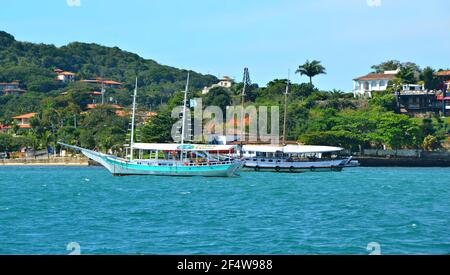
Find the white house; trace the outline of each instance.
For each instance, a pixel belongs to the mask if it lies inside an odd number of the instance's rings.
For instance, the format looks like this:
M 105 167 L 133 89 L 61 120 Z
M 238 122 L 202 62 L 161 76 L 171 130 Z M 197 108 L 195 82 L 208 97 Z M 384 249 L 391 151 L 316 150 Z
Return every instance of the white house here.
M 75 80 L 75 73 L 70 72 L 61 70 L 59 69 L 55 69 L 55 73 L 57 74 L 57 79 L 62 82 L 67 83 L 76 81 Z
M 202 92 L 202 94 L 208 94 L 210 90 L 217 87 L 230 88 L 231 88 L 232 85 L 234 81 L 233 79 L 227 76 L 225 76 L 221 79 L 220 79 L 219 83 L 213 85 L 209 87 L 205 87 Z
M 360 77 L 354 79 L 354 88 L 353 92 L 355 97 L 359 97 L 363 96 L 372 97 L 372 92 L 380 91 L 384 91 L 387 89 L 389 81 L 395 78 L 399 71 L 398 69 L 394 71 L 386 71 L 383 73 L 371 73 L 367 75 Z

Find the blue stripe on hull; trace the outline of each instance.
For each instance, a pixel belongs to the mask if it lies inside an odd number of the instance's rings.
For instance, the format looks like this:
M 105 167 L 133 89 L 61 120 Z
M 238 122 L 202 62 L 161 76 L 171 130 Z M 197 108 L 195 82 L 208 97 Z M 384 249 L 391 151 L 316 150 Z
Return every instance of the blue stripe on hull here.
M 152 175 L 175 176 L 198 176 L 221 177 L 227 177 L 235 175 L 242 165 L 239 161 L 231 164 L 207 166 L 183 166 L 179 165 L 171 166 L 161 166 L 140 164 L 128 163 L 112 157 L 87 150 L 84 150 L 83 153 L 88 157 L 99 163 L 109 170 L 113 175 Z

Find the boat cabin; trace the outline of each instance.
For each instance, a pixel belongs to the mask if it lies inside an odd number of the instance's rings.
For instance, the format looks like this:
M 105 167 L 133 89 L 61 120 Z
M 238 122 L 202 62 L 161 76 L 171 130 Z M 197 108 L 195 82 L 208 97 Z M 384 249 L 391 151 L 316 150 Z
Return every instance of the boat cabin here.
M 174 163 L 181 162 L 187 165 L 207 165 L 224 164 L 232 161 L 237 149 L 235 145 L 197 145 L 189 144 L 185 145 L 177 144 L 159 144 L 139 143 L 135 143 L 131 149 L 127 147 L 127 154 L 128 158 L 141 164 L 145 162 L 156 162 L 169 165 Z M 131 157 L 132 155 L 137 157 L 134 159 Z M 133 154 L 130 153 L 133 149 Z
M 242 147 L 243 155 L 247 161 L 276 162 L 292 162 L 303 161 L 322 160 L 326 158 L 332 159 L 337 157 L 339 152 L 343 151 L 345 149 L 339 147 L 319 146 L 296 145 L 276 146 L 245 145 Z

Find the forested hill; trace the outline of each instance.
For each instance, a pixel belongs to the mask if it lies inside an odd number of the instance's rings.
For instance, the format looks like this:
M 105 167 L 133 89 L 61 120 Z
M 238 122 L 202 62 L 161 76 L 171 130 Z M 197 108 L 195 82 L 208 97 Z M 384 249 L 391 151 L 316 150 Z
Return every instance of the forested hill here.
M 15 80 L 19 80 L 25 89 L 31 92 L 45 93 L 62 87 L 55 80 L 53 69 L 58 68 L 76 73 L 76 79 L 88 79 L 98 77 L 102 77 L 106 79 L 111 79 L 128 84 L 129 89 L 138 75 L 140 88 L 154 97 L 161 93 L 163 97 L 176 91 L 183 89 L 186 77 L 186 71 L 159 64 L 153 60 L 144 59 L 136 54 L 124 51 L 116 47 L 107 47 L 96 44 L 90 44 L 75 42 L 62 47 L 57 47 L 53 45 L 38 44 L 16 41 L 14 37 L 6 32 L 0 31 L 0 82 L 7 82 Z M 217 78 L 213 76 L 191 73 L 191 88 L 199 89 L 217 82 Z

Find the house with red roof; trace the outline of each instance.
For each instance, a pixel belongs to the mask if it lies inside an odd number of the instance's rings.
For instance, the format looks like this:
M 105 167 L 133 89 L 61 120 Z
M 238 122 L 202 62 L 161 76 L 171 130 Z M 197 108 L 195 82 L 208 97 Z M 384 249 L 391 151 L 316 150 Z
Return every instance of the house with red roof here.
M 450 82 L 450 70 L 443 70 L 439 71 L 434 74 L 440 82 L 441 84 L 439 88 L 442 90 L 443 89 L 447 89 L 448 91 L 449 87 L 448 86 Z
M 38 114 L 36 113 L 29 113 L 27 114 L 16 116 L 12 118 L 17 124 L 21 129 L 31 129 L 31 124 L 30 126 L 31 119 L 35 117 Z
M 124 110 L 125 109 L 121 106 L 116 104 L 103 104 L 105 105 L 99 104 L 88 104 L 87 107 L 88 110 L 92 110 L 98 108 L 99 106 L 103 106 L 108 107 L 114 109 L 117 116 L 119 116 L 123 117 L 128 115 L 128 112 Z
M 59 69 L 55 69 L 54 71 L 57 75 L 57 80 L 62 81 L 60 82 L 67 83 L 74 82 L 75 80 L 75 76 L 76 74 L 72 72 L 66 71 Z
M 373 92 L 381 92 L 387 90 L 389 81 L 393 80 L 399 72 L 399 69 L 392 71 L 386 71 L 382 73 L 372 73 L 353 79 L 354 83 L 354 87 L 353 92 L 355 97 L 367 97 L 371 98 Z
M 6 95 L 17 94 L 22 94 L 26 92 L 27 91 L 22 89 L 21 90 L 19 81 L 15 81 L 11 82 L 4 82 L 0 83 L 0 95 L 2 94 Z
M 94 84 L 101 85 L 107 88 L 114 88 L 112 89 L 118 88 L 122 88 L 120 87 L 124 84 L 123 83 L 112 80 L 106 80 L 102 78 L 97 78 L 93 80 L 81 80 L 81 82 Z
M 435 76 L 436 76 L 442 79 L 442 80 L 449 81 L 450 81 L 450 70 L 442 70 L 437 72 L 436 71 Z

